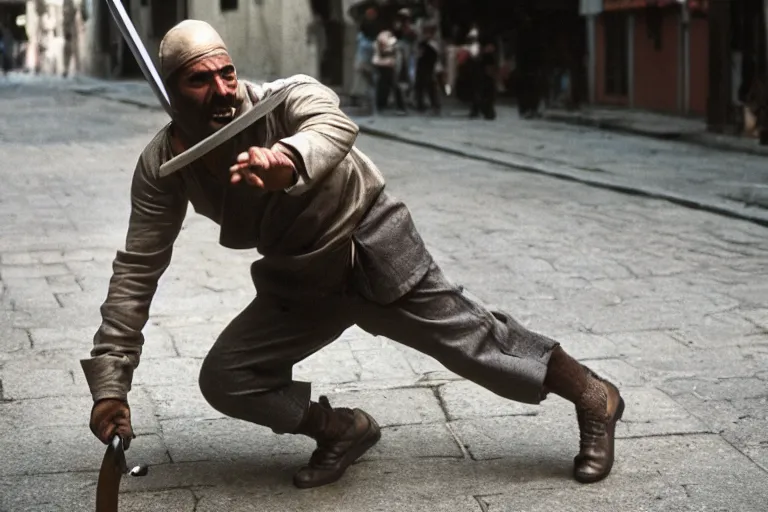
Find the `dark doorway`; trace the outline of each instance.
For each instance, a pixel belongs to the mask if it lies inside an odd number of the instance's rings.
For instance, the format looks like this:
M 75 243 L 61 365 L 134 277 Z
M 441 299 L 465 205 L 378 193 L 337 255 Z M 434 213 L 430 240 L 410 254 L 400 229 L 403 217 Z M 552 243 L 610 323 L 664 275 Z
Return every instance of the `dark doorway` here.
M 120 39 L 121 44 L 119 49 L 122 53 L 120 60 L 122 64 L 121 69 L 117 71 L 121 76 L 130 78 L 141 77 L 142 73 L 140 68 L 128 45 L 127 45 L 123 39 Z M 126 12 L 131 13 L 132 2 L 137 0 L 121 0 L 126 10 Z
M 605 94 L 611 96 L 624 97 L 628 96 L 628 86 L 629 78 L 627 17 L 624 13 L 614 12 L 604 13 L 605 55 Z
M 345 29 L 342 0 L 310 0 L 313 13 L 321 19 L 323 33 L 319 38 L 324 41 L 324 48 L 319 49 L 323 52 L 320 57 L 320 79 L 324 84 L 332 86 L 342 86 L 344 81 L 344 49 Z
M 152 37 L 160 39 L 174 26 L 183 20 L 187 18 L 187 4 L 186 0 L 153 0 L 151 4 Z

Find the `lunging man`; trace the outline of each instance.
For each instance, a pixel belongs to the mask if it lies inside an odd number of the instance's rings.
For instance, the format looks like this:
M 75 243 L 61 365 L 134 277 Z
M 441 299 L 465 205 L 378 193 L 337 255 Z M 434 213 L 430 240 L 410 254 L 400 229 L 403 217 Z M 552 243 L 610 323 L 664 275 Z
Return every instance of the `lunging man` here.
M 358 127 L 340 111 L 337 95 L 313 79 L 302 75 L 260 86 L 240 81 L 224 43 L 214 29 L 204 22 L 187 20 L 168 31 L 160 46 L 160 70 L 171 99 L 174 120 L 157 134 L 140 156 L 131 186 L 131 211 L 125 249 L 118 252 L 91 357 L 81 362 L 94 399 L 90 423 L 93 433 L 105 443 L 117 432 L 128 442 L 133 436 L 127 397 L 144 342 L 142 332 L 159 279 L 170 263 L 173 247 L 190 202 L 196 211 L 220 225 L 219 244 L 232 249 L 256 248 L 263 257 L 251 265 L 251 276 L 257 292 L 255 299 L 225 328 L 203 362 L 199 380 L 201 391 L 212 407 L 229 416 L 271 428 L 275 433 L 307 435 L 318 442 L 309 463 L 295 474 L 294 484 L 303 489 L 338 481 L 348 466 L 379 440 L 381 432 L 375 420 L 361 409 L 333 408 L 324 397 L 311 402 L 309 383 L 292 380 L 292 366 L 337 339 L 348 328 L 356 324 L 371 334 L 385 336 L 434 357 L 452 371 L 510 400 L 538 404 L 550 391 L 574 403 L 582 441 L 573 472 L 579 482 L 594 482 L 608 475 L 614 461 L 614 428 L 625 407 L 617 388 L 568 356 L 556 341 L 527 330 L 505 313 L 486 309 L 447 280 L 426 249 L 405 205 L 386 193 L 384 179 L 372 161 L 354 146 Z M 189 167 L 161 179 L 157 170 L 163 163 L 213 133 L 269 95 L 289 87 L 287 99 L 257 123 Z

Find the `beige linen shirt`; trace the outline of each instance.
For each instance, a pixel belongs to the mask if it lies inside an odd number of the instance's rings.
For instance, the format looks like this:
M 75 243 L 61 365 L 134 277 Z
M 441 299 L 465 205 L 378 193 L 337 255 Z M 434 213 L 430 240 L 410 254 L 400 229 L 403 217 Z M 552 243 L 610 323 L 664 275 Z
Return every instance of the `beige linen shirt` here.
M 139 364 L 144 339 L 142 334 L 159 279 L 169 265 L 173 248 L 187 211 L 187 205 L 220 225 L 219 244 L 232 249 L 256 249 L 264 257 L 253 264 L 251 274 L 258 292 L 294 299 L 317 297 L 337 290 L 347 270 L 353 233 L 375 201 L 381 202 L 384 180 L 377 167 L 354 146 L 359 128 L 340 110 L 338 97 L 329 89 L 310 77 L 300 75 L 263 85 L 240 82 L 247 92 L 241 112 L 283 87 L 292 88 L 286 100 L 264 118 L 226 144 L 220 166 L 213 168 L 201 160 L 165 178 L 159 178 L 159 167 L 173 156 L 169 136 L 172 123 L 163 128 L 145 148 L 135 169 L 131 190 L 131 209 L 125 249 L 117 252 L 107 298 L 101 307 L 102 323 L 95 336 L 90 358 L 81 361 L 94 401 L 107 398 L 127 399 L 135 369 Z M 270 147 L 280 141 L 298 165 L 299 181 L 286 191 L 267 192 L 243 183 L 230 185 L 228 169 L 238 154 L 251 146 Z M 398 223 L 411 229 L 410 218 L 404 207 L 390 201 L 382 212 L 397 212 Z M 407 275 L 419 277 L 411 270 Z

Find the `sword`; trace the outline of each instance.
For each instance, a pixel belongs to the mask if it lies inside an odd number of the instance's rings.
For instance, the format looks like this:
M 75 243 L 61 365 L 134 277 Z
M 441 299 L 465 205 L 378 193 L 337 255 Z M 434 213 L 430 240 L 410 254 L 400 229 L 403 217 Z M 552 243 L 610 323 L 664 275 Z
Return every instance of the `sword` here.
M 123 5 L 121 0 L 107 0 L 106 2 L 112 16 L 136 60 L 138 64 L 154 93 L 169 116 L 173 117 L 170 103 L 168 95 L 161 78 L 155 67 L 132 22 Z
M 212 135 L 193 146 L 160 166 L 159 175 L 164 177 L 183 168 L 243 131 L 274 109 L 287 97 L 290 87 L 286 87 L 258 102 L 247 111 L 236 118 Z
M 137 466 L 130 470 L 128 469 L 124 451 L 123 441 L 119 435 L 115 435 L 106 450 L 100 470 L 96 493 L 96 512 L 118 512 L 120 482 L 123 475 L 128 474 L 132 476 L 145 476 L 148 472 L 148 466 Z
M 165 177 L 176 171 L 180 170 L 243 131 L 265 116 L 283 101 L 292 87 L 290 85 L 261 100 L 249 110 L 218 131 L 187 150 L 161 165 L 160 176 Z M 106 0 L 109 10 L 150 86 L 166 112 L 173 118 L 172 110 L 167 92 L 162 81 L 131 20 L 122 4 L 121 0 Z

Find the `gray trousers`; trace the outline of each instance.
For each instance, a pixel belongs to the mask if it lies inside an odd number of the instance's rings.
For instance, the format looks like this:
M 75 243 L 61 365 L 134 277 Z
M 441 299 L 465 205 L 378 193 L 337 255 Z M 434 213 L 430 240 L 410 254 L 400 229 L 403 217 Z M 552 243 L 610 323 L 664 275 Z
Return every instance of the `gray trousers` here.
M 292 369 L 295 364 L 334 341 L 348 328 L 355 325 L 372 334 L 387 337 L 433 357 L 451 371 L 478 384 L 503 397 L 520 402 L 538 404 L 544 398 L 543 385 L 551 352 L 559 343 L 526 329 L 504 313 L 489 310 L 463 293 L 462 288 L 450 283 L 434 262 L 425 276 L 412 290 L 392 304 L 382 305 L 364 299 L 353 291 L 310 303 L 287 302 L 275 297 L 259 296 L 225 328 L 203 363 L 199 381 L 202 393 L 211 406 L 226 415 L 268 427 L 277 433 L 291 433 L 296 431 L 309 405 L 311 384 L 292 380 Z

